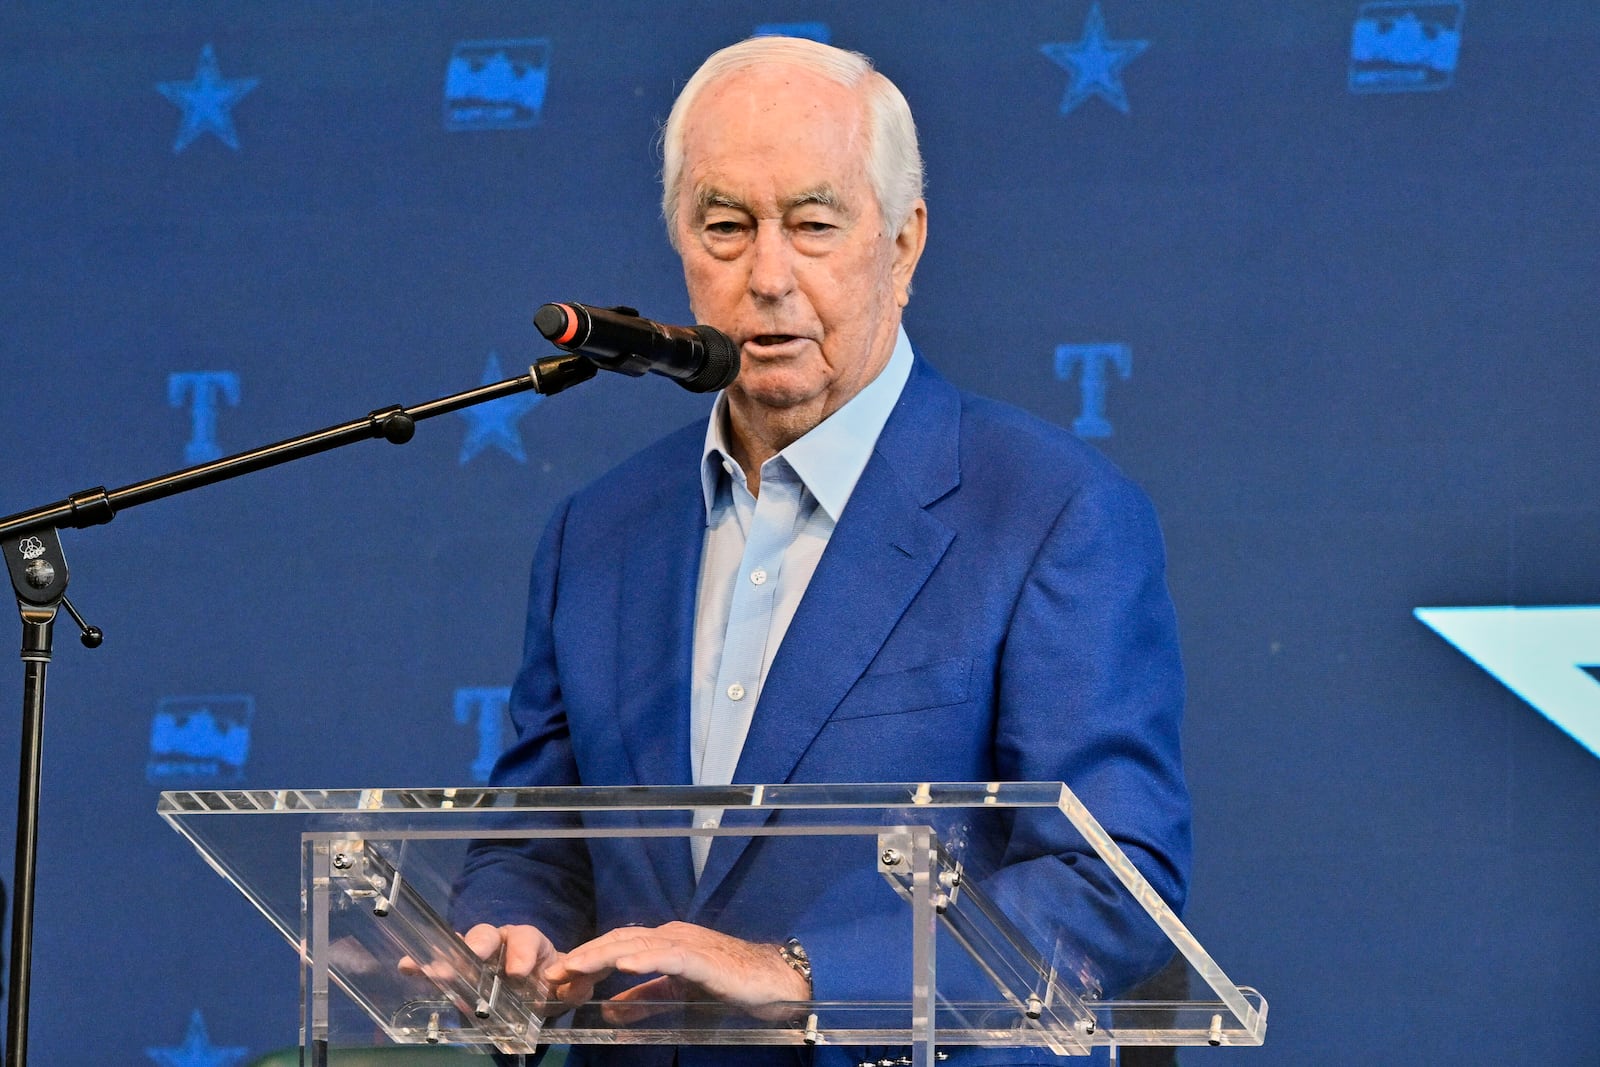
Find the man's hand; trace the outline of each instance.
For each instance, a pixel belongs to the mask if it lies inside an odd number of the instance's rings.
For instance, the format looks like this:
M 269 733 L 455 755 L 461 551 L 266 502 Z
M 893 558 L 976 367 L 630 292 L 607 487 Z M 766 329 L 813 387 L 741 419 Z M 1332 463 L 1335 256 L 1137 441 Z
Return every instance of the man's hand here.
M 504 950 L 500 968 L 507 981 L 538 999 L 569 1007 L 586 1002 L 592 997 L 595 981 L 580 975 L 572 979 L 553 979 L 549 972 L 559 967 L 563 956 L 540 930 L 530 925 L 495 926 L 480 924 L 465 932 L 463 938 L 476 955 L 485 960 L 492 960 Z
M 499 960 L 500 972 L 508 983 L 526 997 L 544 1004 L 543 1015 L 558 1006 L 564 1008 L 585 1002 L 592 997 L 594 982 L 581 978 L 576 981 L 554 983 L 545 978 L 543 972 L 561 961 L 562 955 L 541 931 L 530 925 L 494 926 L 480 923 L 467 931 L 462 937 L 474 954 L 484 961 Z M 441 981 L 452 979 L 456 970 L 450 963 L 442 961 L 420 964 L 408 956 L 399 961 L 399 971 L 409 975 L 422 975 Z
M 592 987 L 612 973 L 659 976 L 622 992 L 607 1002 L 606 1016 L 613 1022 L 628 1023 L 658 1010 L 640 1002 L 665 1000 L 710 999 L 738 1007 L 756 1018 L 777 1022 L 793 1017 L 795 1009 L 784 1002 L 805 1002 L 811 998 L 810 984 L 784 960 L 776 945 L 752 943 L 693 924 L 673 922 L 657 927 L 620 927 L 554 958 L 540 973 L 555 988 Z

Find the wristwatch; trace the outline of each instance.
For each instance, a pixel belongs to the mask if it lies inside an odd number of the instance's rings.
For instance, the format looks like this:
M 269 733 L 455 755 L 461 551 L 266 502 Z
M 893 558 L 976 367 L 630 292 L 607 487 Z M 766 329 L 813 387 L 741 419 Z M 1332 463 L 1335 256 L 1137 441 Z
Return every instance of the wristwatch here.
M 802 944 L 795 938 L 791 937 L 777 947 L 781 958 L 805 980 L 809 989 L 813 983 L 813 973 L 810 958 Z

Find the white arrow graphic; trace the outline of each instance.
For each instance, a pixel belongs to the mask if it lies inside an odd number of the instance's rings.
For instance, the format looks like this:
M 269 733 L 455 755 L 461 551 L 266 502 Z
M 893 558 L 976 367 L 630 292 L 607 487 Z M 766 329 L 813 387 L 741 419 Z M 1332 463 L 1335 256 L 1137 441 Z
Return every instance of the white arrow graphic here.
M 1495 606 L 1487 607 L 1416 608 L 1417 617 L 1594 754 L 1600 757 L 1600 683 L 1582 668 L 1600 664 L 1600 606 L 1525 607 Z

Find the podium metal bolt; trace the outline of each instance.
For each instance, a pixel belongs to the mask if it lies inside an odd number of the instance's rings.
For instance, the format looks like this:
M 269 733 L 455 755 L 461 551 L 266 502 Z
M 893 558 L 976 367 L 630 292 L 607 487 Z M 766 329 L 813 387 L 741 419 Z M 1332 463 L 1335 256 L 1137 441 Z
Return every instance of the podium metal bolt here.
M 891 847 L 883 850 L 880 856 L 883 865 L 892 867 L 899 865 L 902 860 L 902 857 L 898 850 Z

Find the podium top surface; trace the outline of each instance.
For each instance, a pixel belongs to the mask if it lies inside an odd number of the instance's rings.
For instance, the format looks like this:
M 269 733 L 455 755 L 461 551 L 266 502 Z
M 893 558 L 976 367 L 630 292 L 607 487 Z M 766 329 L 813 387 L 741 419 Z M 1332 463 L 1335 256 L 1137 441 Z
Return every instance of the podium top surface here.
M 469 787 L 215 790 L 177 790 L 161 792 L 157 812 L 169 819 L 212 813 L 334 813 L 516 811 L 678 811 L 703 807 L 800 810 L 881 809 L 932 807 L 1053 807 L 1066 811 L 1078 802 L 1061 782 L 964 783 L 777 784 L 768 785 L 499 788 Z

